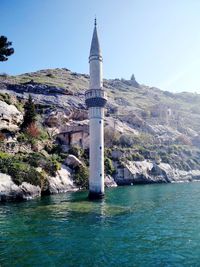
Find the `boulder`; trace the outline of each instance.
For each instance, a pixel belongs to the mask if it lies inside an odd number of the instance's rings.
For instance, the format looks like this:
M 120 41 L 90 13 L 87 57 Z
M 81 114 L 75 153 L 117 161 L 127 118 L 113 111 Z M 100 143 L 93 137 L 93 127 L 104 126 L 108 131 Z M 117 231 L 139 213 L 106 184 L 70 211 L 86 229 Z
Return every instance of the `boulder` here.
M 108 187 L 106 188 L 111 187 L 117 187 L 117 184 L 112 176 L 108 175 L 105 177 L 105 179 L 104 184 L 105 182 L 105 187 Z
M 4 174 L 0 173 L 0 203 L 1 201 L 5 201 L 18 200 L 23 199 L 23 194 L 21 189 L 14 183 L 9 175 Z
M 41 195 L 41 191 L 39 186 L 35 186 L 28 183 L 24 182 L 19 186 L 18 186 L 14 183 L 9 175 L 4 174 L 0 173 L 0 202 L 7 201 L 22 200 L 26 200 L 31 199 L 37 197 Z
M 80 166 L 83 166 L 83 163 L 75 156 L 71 154 L 69 154 L 65 161 L 65 164 L 73 168 Z
M 27 199 L 26 200 L 41 196 L 41 188 L 39 186 L 35 186 L 29 183 L 25 182 L 24 182 L 18 187 L 22 190 L 23 194 L 23 199 Z
M 122 185 L 128 184 L 127 185 L 135 183 L 145 183 L 150 182 L 151 178 L 149 173 L 152 168 L 153 168 L 153 164 L 151 162 L 143 161 L 136 161 L 138 162 L 130 161 L 125 162 L 127 163 L 123 163 L 123 165 L 116 168 L 117 170 L 116 180 L 117 184 Z
M 69 168 L 67 166 L 63 165 L 62 164 L 61 168 L 57 173 L 56 177 L 48 177 L 48 188 L 46 193 L 53 194 L 62 193 L 70 191 L 74 191 L 78 190 L 73 183 L 73 181 L 71 177 L 71 173 Z
M 0 100 L 0 130 L 7 130 L 11 132 L 14 132 L 19 130 L 19 125 L 22 123 L 23 117 L 22 113 L 13 105 L 8 105 L 7 103 Z

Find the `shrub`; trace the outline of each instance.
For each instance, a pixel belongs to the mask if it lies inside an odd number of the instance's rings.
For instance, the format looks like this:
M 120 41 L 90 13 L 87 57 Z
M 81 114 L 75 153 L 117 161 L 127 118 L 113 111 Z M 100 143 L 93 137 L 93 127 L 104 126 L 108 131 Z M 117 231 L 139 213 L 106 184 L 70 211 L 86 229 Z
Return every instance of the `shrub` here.
M 170 162 L 170 157 L 166 155 L 164 155 L 161 157 L 162 161 L 162 162 L 167 163 L 169 164 Z
M 84 152 L 82 156 L 82 157 L 86 165 L 89 165 L 89 148 L 85 149 L 84 148 Z
M 8 105 L 13 104 L 11 102 L 11 98 L 9 94 L 5 93 L 0 93 L 0 100 L 1 100 L 7 103 Z
M 44 161 L 43 162 L 41 166 L 45 171 L 47 173 L 51 176 L 56 176 L 56 172 L 61 168 L 61 165 L 56 159 L 52 158 L 52 159 Z
M 115 173 L 115 169 L 113 165 L 113 163 L 111 159 L 107 157 L 105 157 L 104 162 L 105 170 L 106 174 L 113 175 Z
M 132 135 L 124 134 L 122 135 L 121 136 L 119 140 L 119 145 L 121 145 L 123 147 L 132 147 L 134 143 L 135 143 L 137 138 Z
M 23 182 L 27 182 L 32 184 L 35 185 L 40 185 L 40 177 L 41 177 L 40 173 L 36 171 L 34 167 L 32 167 L 28 164 L 20 162 L 13 162 L 8 170 L 8 174 L 12 177 L 14 182 L 19 185 L 20 184 Z
M 42 154 L 38 153 L 30 153 L 27 158 L 26 158 L 23 160 L 31 165 L 31 166 L 36 167 L 41 167 L 42 162 L 47 160 Z
M 143 161 L 144 159 L 144 157 L 138 153 L 134 153 L 136 154 L 132 154 L 132 160 L 135 161 Z
M 14 104 L 19 111 L 22 112 L 24 111 L 23 104 L 19 102 L 18 102 Z
M 37 172 L 35 168 L 26 163 L 17 161 L 13 157 L 6 155 L 2 155 L 4 156 L 0 158 L 0 171 L 3 173 L 5 173 L 11 176 L 14 182 L 18 185 L 19 185 L 23 182 L 27 182 L 32 184 L 35 185 L 40 185 L 40 180 L 41 176 L 39 172 Z
M 23 132 L 19 134 L 17 138 L 17 141 L 20 142 L 28 142 L 29 140 L 28 135 L 25 133 Z
M 48 140 L 49 138 L 49 136 L 47 132 L 44 128 L 40 128 L 39 132 L 40 131 L 39 139 L 42 140 Z
M 47 75 L 46 73 L 46 76 L 51 78 L 55 78 L 55 77 L 52 73 L 48 73 Z
M 39 137 L 40 136 L 40 132 L 38 128 L 35 123 L 32 122 L 31 125 L 30 123 L 26 129 L 26 132 L 30 138 L 35 138 L 35 139 Z
M 84 154 L 84 150 L 79 146 L 73 146 L 69 149 L 68 153 L 73 155 L 77 157 L 82 157 Z
M 44 193 L 48 192 L 49 186 L 48 176 L 46 172 L 44 171 L 42 171 L 41 174 L 41 182 L 40 182 L 41 184 L 41 188 L 42 194 L 46 194 Z
M 44 148 L 49 154 L 60 154 L 62 151 L 61 146 L 58 144 L 46 144 Z
M 7 153 L 3 152 L 0 151 L 0 161 L 2 159 L 6 159 L 11 158 L 11 155 Z
M 27 163 L 34 167 L 40 167 L 47 173 L 51 176 L 56 176 L 56 172 L 61 168 L 61 165 L 59 161 L 58 162 L 58 157 L 57 155 L 53 155 L 51 158 L 47 158 L 43 155 L 39 153 L 32 153 L 28 155 L 28 156 L 25 160 Z
M 53 157 L 52 156 L 51 162 L 53 167 L 55 171 L 57 171 L 61 169 L 61 163 L 56 160 L 58 159 L 56 159 Z
M 89 186 L 89 172 L 88 167 L 80 165 L 82 166 L 78 166 L 75 168 L 74 181 L 76 185 L 84 189 L 87 189 Z

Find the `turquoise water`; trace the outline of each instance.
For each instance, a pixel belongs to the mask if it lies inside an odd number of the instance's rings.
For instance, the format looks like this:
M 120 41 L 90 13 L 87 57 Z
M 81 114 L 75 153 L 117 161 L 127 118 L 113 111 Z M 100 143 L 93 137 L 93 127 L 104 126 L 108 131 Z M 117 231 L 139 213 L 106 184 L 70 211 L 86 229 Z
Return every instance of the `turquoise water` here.
M 188 184 L 148 185 L 112 188 L 106 191 L 106 199 L 101 202 L 90 202 L 86 200 L 87 192 L 80 192 L 58 195 L 21 203 L 0 204 L 0 266 L 81 266 L 149 266 L 200 266 L 200 183 L 190 183 Z

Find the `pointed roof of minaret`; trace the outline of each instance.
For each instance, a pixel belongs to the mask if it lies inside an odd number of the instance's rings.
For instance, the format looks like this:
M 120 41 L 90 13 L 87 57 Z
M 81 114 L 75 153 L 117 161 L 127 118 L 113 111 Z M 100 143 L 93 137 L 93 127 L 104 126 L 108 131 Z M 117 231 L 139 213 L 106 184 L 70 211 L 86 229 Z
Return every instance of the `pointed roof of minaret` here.
M 98 38 L 97 30 L 97 26 L 96 17 L 94 23 L 94 28 L 92 40 L 91 45 L 90 52 L 90 56 L 95 56 L 93 55 L 101 56 L 101 51 Z

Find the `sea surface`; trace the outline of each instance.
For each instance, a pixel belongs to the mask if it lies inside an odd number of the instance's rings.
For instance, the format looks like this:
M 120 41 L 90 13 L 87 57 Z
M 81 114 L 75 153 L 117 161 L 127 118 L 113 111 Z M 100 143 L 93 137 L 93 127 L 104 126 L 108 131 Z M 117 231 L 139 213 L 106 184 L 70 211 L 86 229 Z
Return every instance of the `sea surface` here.
M 87 192 L 79 192 L 57 195 L 20 203 L 0 204 L 0 267 L 25 266 L 49 266 L 66 266 L 98 267 L 113 266 L 143 266 L 147 267 L 164 266 L 200 266 L 200 183 L 193 183 L 129 186 L 107 189 L 104 201 L 91 202 L 87 200 Z

